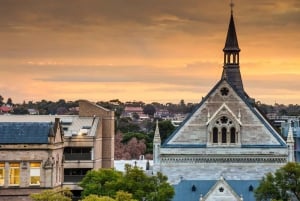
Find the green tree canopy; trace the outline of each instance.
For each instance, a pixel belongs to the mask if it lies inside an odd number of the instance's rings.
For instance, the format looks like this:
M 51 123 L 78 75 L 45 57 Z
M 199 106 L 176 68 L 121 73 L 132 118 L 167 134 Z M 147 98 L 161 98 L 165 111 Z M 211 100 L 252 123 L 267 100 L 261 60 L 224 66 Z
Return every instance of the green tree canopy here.
M 281 200 L 285 201 L 296 198 L 300 201 L 300 164 L 296 163 L 287 163 L 286 165 L 279 169 L 273 174 L 269 173 L 263 178 L 258 187 L 255 191 L 255 196 L 257 201 L 277 200 Z
M 87 196 L 81 201 L 114 201 L 116 200 L 112 198 L 107 196 L 100 196 L 92 194 L 91 194 Z
M 80 186 L 84 189 L 82 193 L 84 197 L 89 195 L 92 194 L 105 196 L 103 195 L 115 195 L 116 191 L 114 187 L 121 178 L 122 180 L 122 173 L 118 171 L 116 171 L 112 169 L 102 169 L 95 171 L 97 170 L 88 171 L 88 172 L 83 179 L 80 184 Z
M 174 190 L 172 186 L 167 182 L 167 177 L 160 173 L 156 176 L 150 176 L 146 175 L 144 171 L 138 167 L 134 167 L 127 165 L 125 169 L 125 173 L 123 175 L 122 173 L 112 169 L 102 169 L 89 171 L 80 184 L 83 189 L 82 195 L 85 197 L 91 194 L 94 194 L 100 196 L 108 196 L 116 199 L 116 201 L 120 201 L 128 198 L 131 201 L 135 201 L 132 199 L 140 200 L 144 200 L 170 201 L 174 195 Z M 132 194 L 132 198 L 130 197 Z
M 156 110 L 154 106 L 155 105 L 150 104 L 146 104 L 143 108 L 144 115 L 145 114 L 149 114 L 147 115 L 153 116 L 156 111 Z
M 82 200 L 83 201 L 138 201 L 134 199 L 132 199 L 132 194 L 122 191 L 118 191 L 116 194 L 116 198 L 114 199 L 108 196 L 101 196 L 95 195 L 93 194 L 89 195 Z
M 69 189 L 56 189 L 54 190 L 47 190 L 43 191 L 40 193 L 35 193 L 30 195 L 30 198 L 34 201 L 71 201 L 72 194 Z
M 159 130 L 162 143 L 163 142 L 170 136 L 175 129 L 175 127 L 171 122 L 170 120 L 163 120 L 165 121 L 160 121 L 158 127 L 159 125 Z

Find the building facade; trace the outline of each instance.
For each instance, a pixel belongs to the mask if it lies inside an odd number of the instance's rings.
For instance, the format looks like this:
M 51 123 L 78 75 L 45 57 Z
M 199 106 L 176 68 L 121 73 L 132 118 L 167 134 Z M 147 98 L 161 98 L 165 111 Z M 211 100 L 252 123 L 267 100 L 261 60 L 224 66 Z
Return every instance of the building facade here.
M 56 118 L 54 123 L 36 122 L 0 122 L 0 175 L 0 200 L 27 200 L 29 194 L 38 192 L 42 189 L 51 189 L 61 187 L 63 180 L 63 133 L 58 118 Z
M 289 159 L 289 152 L 287 144 L 281 137 L 255 105 L 255 101 L 248 96 L 244 88 L 240 71 L 240 62 L 239 55 L 240 51 L 234 22 L 233 13 L 231 12 L 230 20 L 224 50 L 224 63 L 222 75 L 220 80 L 202 100 L 194 111 L 175 131 L 161 146 L 158 130 L 155 134 L 154 139 L 154 173 L 159 171 L 168 176 L 169 181 L 175 186 L 175 196 L 173 201 L 187 200 L 192 201 L 207 200 L 237 201 L 241 200 L 250 201 L 255 200 L 253 190 L 258 186 L 259 182 L 266 173 L 273 172 L 287 163 Z
M 103 168 L 112 168 L 114 165 L 114 112 L 87 101 L 79 101 L 79 115 L 8 115 L 0 116 L 0 200 L 8 199 L 20 193 L 19 200 L 29 200 L 28 195 L 32 193 L 47 189 L 66 187 L 70 188 L 75 198 L 80 197 L 81 189 L 78 184 L 84 176 L 88 170 Z M 11 180 L 8 175 L 11 175 L 12 169 L 16 169 L 18 184 L 16 185 L 11 184 Z M 38 171 L 40 175 L 40 181 L 35 183 L 30 183 L 33 177 Z M 4 141 L 9 135 L 21 136 L 17 142 L 14 138 L 9 138 L 11 141 Z M 32 141 L 27 141 L 23 136 L 28 137 Z M 55 138 L 52 137 L 55 130 Z M 49 129 L 40 129 L 45 127 Z M 47 134 L 49 136 L 46 141 Z

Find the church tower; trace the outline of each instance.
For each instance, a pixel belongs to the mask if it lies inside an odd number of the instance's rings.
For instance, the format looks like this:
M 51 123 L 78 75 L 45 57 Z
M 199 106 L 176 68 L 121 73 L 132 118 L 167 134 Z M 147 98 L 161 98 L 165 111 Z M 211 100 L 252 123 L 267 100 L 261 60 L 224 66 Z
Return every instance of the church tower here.
M 243 85 L 240 71 L 239 62 L 239 55 L 240 49 L 238 43 L 235 27 L 233 15 L 233 9 L 232 11 L 233 4 L 231 4 L 231 16 L 226 39 L 225 46 L 223 50 L 224 54 L 224 64 L 223 68 L 222 79 L 226 79 L 242 96 L 244 93 Z

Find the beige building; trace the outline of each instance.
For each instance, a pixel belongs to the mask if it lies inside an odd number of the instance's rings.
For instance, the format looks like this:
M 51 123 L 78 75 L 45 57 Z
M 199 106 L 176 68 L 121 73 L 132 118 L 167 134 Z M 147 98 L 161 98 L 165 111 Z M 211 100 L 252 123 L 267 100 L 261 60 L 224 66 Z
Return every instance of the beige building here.
M 114 157 L 114 112 L 101 107 L 87 101 L 79 101 L 79 115 L 10 115 L 0 116 L 0 200 L 27 200 L 30 193 L 38 192 L 44 189 L 63 187 L 69 187 L 72 191 L 75 197 L 80 196 L 81 189 L 77 184 L 84 176 L 88 170 L 113 167 Z
M 54 123 L 36 122 L 0 122 L 0 138 L 1 142 L 0 149 L 0 200 L 27 200 L 28 194 L 38 192 L 42 189 L 55 188 L 62 186 L 63 176 L 63 166 L 62 162 L 63 156 L 63 140 L 62 131 L 58 118 L 56 118 Z

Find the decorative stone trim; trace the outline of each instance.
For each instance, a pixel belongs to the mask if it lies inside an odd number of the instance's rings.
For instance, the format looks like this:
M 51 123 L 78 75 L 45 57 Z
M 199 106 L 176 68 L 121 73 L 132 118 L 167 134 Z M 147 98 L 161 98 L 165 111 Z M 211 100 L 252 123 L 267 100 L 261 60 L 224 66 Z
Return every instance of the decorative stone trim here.
M 286 163 L 288 159 L 284 156 L 271 157 L 255 156 L 245 156 L 241 157 L 235 156 L 230 157 L 218 156 L 214 156 L 194 157 L 167 157 L 161 156 L 161 163 L 165 163 L 163 164 L 170 163 Z

